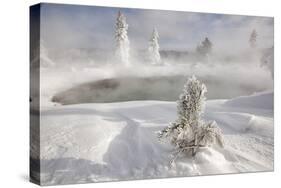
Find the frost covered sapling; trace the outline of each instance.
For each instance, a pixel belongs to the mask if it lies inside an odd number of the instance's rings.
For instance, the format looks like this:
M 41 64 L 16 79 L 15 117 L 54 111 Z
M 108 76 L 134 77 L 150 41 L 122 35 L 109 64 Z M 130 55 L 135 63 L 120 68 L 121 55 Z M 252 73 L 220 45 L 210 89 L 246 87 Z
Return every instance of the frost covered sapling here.
M 211 146 L 216 143 L 223 148 L 223 139 L 222 135 L 221 130 L 217 125 L 215 121 L 211 122 L 207 122 L 203 121 L 201 117 L 204 110 L 205 102 L 205 94 L 207 91 L 207 87 L 193 76 L 189 78 L 184 87 L 183 92 L 180 96 L 177 102 L 178 117 L 177 120 L 161 131 L 159 133 L 159 138 L 168 138 L 176 150 L 176 154 L 173 160 L 174 161 L 177 156 L 182 153 L 191 153 L 194 157 L 199 148 Z

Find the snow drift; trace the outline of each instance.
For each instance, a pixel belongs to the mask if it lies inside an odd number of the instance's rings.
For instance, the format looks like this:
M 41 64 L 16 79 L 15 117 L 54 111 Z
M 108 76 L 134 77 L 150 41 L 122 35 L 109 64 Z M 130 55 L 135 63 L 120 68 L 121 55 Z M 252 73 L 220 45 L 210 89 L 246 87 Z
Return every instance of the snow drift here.
M 170 145 L 158 141 L 156 133 L 176 118 L 176 103 L 160 101 L 136 101 L 113 103 L 96 103 L 49 107 L 41 110 L 41 125 L 40 129 L 41 135 L 41 179 L 43 185 L 78 183 L 104 181 L 137 179 L 171 177 L 230 173 L 264 171 L 273 171 L 273 110 L 267 107 L 257 106 L 253 104 L 257 100 L 265 103 L 272 100 L 272 93 L 264 94 L 265 93 L 247 97 L 247 109 L 244 108 L 244 97 L 237 98 L 232 100 L 215 100 L 207 101 L 206 110 L 204 116 L 206 120 L 211 119 L 216 121 L 224 133 L 225 137 L 225 148 L 204 148 L 193 158 L 188 158 L 183 155 L 176 160 L 174 165 L 170 166 L 169 162 L 173 149 Z
M 256 94 L 249 96 L 243 96 L 230 100 L 225 103 L 225 105 L 230 106 L 236 107 L 253 108 L 269 109 L 273 109 L 274 105 L 273 104 L 273 93 L 271 92 L 265 92 L 262 94 Z

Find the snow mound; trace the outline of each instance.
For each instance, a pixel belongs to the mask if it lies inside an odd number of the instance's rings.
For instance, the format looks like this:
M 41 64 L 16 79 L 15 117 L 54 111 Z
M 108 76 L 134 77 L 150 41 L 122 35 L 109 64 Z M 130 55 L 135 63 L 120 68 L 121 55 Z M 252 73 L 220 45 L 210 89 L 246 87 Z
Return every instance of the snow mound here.
M 273 92 L 266 92 L 264 93 L 260 93 L 249 96 L 244 96 L 235 98 L 226 102 L 225 105 L 233 107 L 237 107 L 252 108 L 272 109 L 273 109 Z

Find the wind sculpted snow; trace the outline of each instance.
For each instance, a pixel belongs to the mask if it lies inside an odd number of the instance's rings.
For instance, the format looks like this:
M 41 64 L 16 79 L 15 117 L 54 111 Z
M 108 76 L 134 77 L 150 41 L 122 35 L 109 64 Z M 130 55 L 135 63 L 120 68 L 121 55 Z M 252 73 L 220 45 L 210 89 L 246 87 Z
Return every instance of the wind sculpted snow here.
M 242 97 L 231 100 L 212 100 L 207 102 L 204 118 L 215 120 L 223 131 L 225 138 L 225 148 L 204 148 L 193 158 L 182 155 L 176 160 L 174 165 L 170 166 L 171 155 L 174 149 L 168 144 L 162 143 L 157 139 L 156 132 L 166 126 L 176 118 L 176 103 L 161 101 L 137 101 L 113 103 L 95 103 L 50 107 L 41 110 L 41 176 L 43 185 L 79 183 L 120 180 L 172 177 L 246 172 L 267 171 L 273 170 L 273 110 L 261 104 L 266 101 L 273 100 L 271 93 L 261 93 L 253 96 L 249 96 L 247 101 L 259 101 L 261 105 L 249 105 L 245 108 Z M 236 105 L 232 105 L 234 100 Z

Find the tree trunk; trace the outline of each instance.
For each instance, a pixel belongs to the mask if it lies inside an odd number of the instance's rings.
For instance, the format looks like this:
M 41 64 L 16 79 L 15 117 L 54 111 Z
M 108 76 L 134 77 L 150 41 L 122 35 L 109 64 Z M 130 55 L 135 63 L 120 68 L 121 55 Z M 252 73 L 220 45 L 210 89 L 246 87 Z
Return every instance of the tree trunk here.
M 192 148 L 192 156 L 195 156 L 197 151 L 198 146 L 196 145 L 198 144 L 197 141 L 198 143 L 197 138 L 197 134 L 195 134 L 194 143 L 195 146 L 196 147 Z

